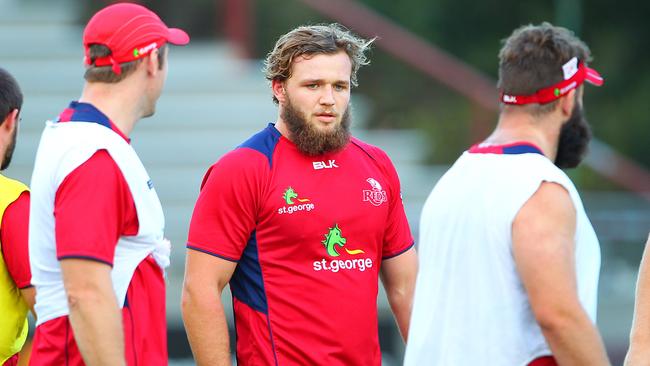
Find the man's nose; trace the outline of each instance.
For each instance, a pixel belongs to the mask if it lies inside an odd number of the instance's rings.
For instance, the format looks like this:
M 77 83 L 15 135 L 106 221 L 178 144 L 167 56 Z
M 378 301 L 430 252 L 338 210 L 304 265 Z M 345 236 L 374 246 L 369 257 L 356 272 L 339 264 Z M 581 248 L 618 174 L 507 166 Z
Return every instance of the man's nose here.
M 320 104 L 327 105 L 335 105 L 334 92 L 333 87 L 328 85 L 323 88 L 322 89 L 322 93 L 320 99 Z

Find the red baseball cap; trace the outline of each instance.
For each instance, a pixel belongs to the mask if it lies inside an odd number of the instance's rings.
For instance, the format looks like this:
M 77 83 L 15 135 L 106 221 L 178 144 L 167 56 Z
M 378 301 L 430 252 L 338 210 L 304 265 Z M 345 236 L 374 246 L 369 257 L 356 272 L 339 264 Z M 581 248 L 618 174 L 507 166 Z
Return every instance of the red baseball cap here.
M 83 33 L 83 42 L 85 53 L 84 63 L 90 66 L 89 46 L 93 44 L 100 44 L 109 48 L 112 53 L 108 56 L 94 59 L 94 66 L 106 66 L 111 65 L 114 72 L 119 75 L 121 71 L 120 63 L 130 62 L 139 59 L 168 42 L 177 45 L 186 45 L 191 40 L 185 31 L 175 28 L 168 28 L 164 22 L 152 11 L 140 5 L 129 3 L 120 3 L 106 7 L 95 14 L 89 21 Z
M 562 97 L 585 82 L 586 81 L 593 85 L 598 86 L 603 85 L 604 80 L 600 74 L 594 69 L 588 67 L 575 56 L 562 66 L 564 76 L 564 80 L 545 88 L 538 90 L 535 94 L 529 95 L 510 95 L 502 92 L 500 96 L 501 101 L 505 104 L 523 105 L 533 103 L 546 104 Z

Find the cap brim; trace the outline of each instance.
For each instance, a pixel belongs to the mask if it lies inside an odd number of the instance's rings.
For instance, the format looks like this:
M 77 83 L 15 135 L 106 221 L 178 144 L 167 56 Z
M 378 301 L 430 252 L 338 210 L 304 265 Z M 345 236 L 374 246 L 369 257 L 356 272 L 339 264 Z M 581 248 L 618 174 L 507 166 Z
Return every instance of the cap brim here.
M 600 74 L 595 70 L 591 68 L 585 66 L 586 72 L 585 80 L 592 84 L 596 86 L 600 86 L 604 84 L 604 80 Z
M 183 30 L 176 28 L 169 28 L 169 35 L 167 41 L 172 44 L 177 45 L 185 45 L 189 43 L 190 39 L 189 35 Z

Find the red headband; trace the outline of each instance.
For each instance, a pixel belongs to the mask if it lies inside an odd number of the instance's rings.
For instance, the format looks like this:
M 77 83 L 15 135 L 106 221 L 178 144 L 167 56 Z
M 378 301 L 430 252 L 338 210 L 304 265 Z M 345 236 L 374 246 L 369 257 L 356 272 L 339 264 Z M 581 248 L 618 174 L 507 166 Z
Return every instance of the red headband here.
M 159 39 L 161 40 L 152 42 L 142 47 L 135 47 L 131 53 L 116 60 L 113 54 L 107 55 L 109 56 L 95 58 L 93 64 L 96 66 L 112 66 L 113 72 L 117 75 L 121 75 L 121 63 L 132 61 L 145 56 L 154 50 L 159 48 L 166 43 L 166 39 Z M 91 64 L 88 49 L 84 58 L 85 64 L 89 65 Z
M 583 83 L 585 80 L 594 85 L 599 86 L 603 84 L 604 80 L 597 71 L 586 66 L 575 57 L 563 65 L 564 80 L 545 88 L 538 90 L 535 94 L 523 96 L 512 95 L 501 93 L 500 101 L 506 104 L 521 105 L 533 103 L 546 104 L 562 97 Z

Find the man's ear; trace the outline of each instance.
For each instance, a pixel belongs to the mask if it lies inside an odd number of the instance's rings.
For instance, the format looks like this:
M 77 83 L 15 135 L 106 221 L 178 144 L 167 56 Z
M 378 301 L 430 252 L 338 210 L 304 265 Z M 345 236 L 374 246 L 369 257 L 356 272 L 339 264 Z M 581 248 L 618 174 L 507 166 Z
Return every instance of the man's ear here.
M 159 67 L 159 57 L 160 50 L 158 49 L 153 49 L 142 62 L 145 63 L 148 76 L 149 75 L 154 76 L 158 75 L 156 74 L 161 71 Z
M 285 81 L 276 80 L 272 80 L 272 90 L 274 95 L 281 105 L 282 104 L 286 101 Z
M 558 101 L 558 106 L 563 116 L 570 117 L 572 113 L 575 106 L 576 100 L 576 89 L 572 89 L 569 93 L 562 97 Z
M 19 110 L 17 109 L 13 109 L 7 116 L 4 120 L 0 126 L 0 131 L 3 135 L 8 134 L 8 135 L 12 135 L 17 125 L 19 119 L 18 114 L 19 116 Z

